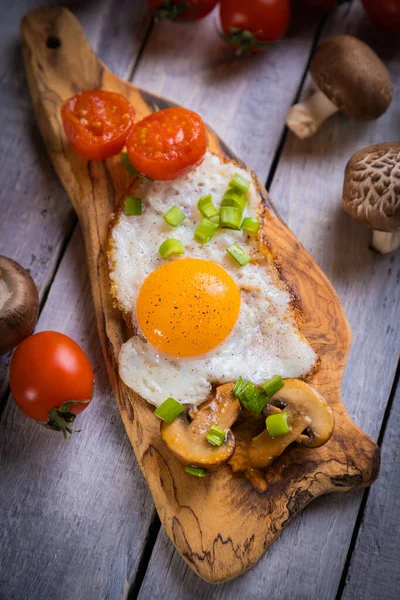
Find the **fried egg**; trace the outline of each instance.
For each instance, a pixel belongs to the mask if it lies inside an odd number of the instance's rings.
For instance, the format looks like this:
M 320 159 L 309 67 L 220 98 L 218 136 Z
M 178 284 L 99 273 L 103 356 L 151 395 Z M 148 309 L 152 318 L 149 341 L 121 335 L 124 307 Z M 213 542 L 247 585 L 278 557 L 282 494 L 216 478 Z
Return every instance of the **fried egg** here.
M 281 281 L 271 258 L 264 252 L 260 252 L 257 235 L 229 229 L 219 229 L 207 244 L 199 244 L 192 236 L 202 218 L 198 208 L 198 198 L 210 192 L 217 209 L 233 176 L 238 173 L 251 181 L 243 215 L 260 219 L 262 208 L 260 195 L 250 173 L 236 164 L 208 152 L 202 164 L 182 178 L 163 182 L 136 180 L 128 194 L 142 199 L 142 212 L 141 216 L 127 216 L 122 205 L 113 218 L 109 242 L 109 272 L 112 294 L 133 335 L 121 348 L 119 358 L 119 373 L 124 382 L 148 402 L 158 406 L 170 396 L 184 403 L 200 404 L 206 399 L 214 385 L 236 381 L 240 376 L 257 384 L 276 375 L 288 378 L 304 376 L 313 370 L 317 357 L 314 351 L 299 330 L 289 292 Z M 158 251 L 161 244 L 170 237 L 181 240 L 186 254 L 163 260 Z M 226 248 L 237 242 L 253 258 L 250 263 L 242 267 L 228 254 Z M 172 206 L 178 206 L 187 217 L 176 229 L 164 222 L 163 216 Z

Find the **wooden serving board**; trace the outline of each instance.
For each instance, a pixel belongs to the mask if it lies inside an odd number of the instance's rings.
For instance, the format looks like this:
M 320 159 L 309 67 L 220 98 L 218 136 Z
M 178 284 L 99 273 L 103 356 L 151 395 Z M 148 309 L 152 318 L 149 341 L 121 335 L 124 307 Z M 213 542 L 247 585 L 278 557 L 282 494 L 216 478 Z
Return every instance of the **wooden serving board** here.
M 169 101 L 139 89 L 111 73 L 93 53 L 77 20 L 67 9 L 53 7 L 33 11 L 25 16 L 21 24 L 24 62 L 36 117 L 50 157 L 78 215 L 83 231 L 98 329 L 109 376 L 123 421 L 141 469 L 146 479 L 165 530 L 189 566 L 205 580 L 216 583 L 236 577 L 256 563 L 298 511 L 314 498 L 332 492 L 346 491 L 370 485 L 378 476 L 380 455 L 378 446 L 351 421 L 341 400 L 340 389 L 351 340 L 351 330 L 333 287 L 313 260 L 278 216 L 264 187 L 260 184 L 264 200 L 267 238 L 278 255 L 282 277 L 291 283 L 304 318 L 303 332 L 321 358 L 321 365 L 311 382 L 329 402 L 335 414 L 335 429 L 331 441 L 316 450 L 294 445 L 277 460 L 267 474 L 268 486 L 266 493 L 260 494 L 240 475 L 234 475 L 228 466 L 201 480 L 186 474 L 181 465 L 171 454 L 161 439 L 159 421 L 148 404 L 125 386 L 118 376 L 117 357 L 126 334 L 121 316 L 112 306 L 107 274 L 106 243 L 110 215 L 132 179 L 121 166 L 118 157 L 102 162 L 86 162 L 73 153 L 64 137 L 59 108 L 64 100 L 82 90 L 100 88 L 118 92 L 129 98 L 136 110 L 137 120 L 159 109 L 174 105 Z M 209 146 L 212 151 L 238 160 L 214 132 L 209 129 Z

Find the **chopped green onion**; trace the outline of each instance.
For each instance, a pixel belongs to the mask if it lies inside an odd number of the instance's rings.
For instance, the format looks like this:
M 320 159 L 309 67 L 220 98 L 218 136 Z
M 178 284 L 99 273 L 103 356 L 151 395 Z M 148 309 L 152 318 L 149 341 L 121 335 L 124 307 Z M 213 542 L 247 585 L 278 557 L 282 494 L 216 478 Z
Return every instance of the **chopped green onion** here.
M 243 229 L 252 233 L 257 233 L 260 227 L 260 221 L 256 219 L 249 217 L 245 217 L 247 218 L 244 218 L 241 224 L 241 229 Z
M 163 218 L 166 222 L 168 224 L 174 227 L 177 227 L 186 217 L 182 210 L 177 206 L 174 206 L 166 212 L 163 216 Z
M 143 179 L 147 181 L 152 181 L 151 179 L 142 174 L 134 167 L 130 161 L 129 156 L 127 152 L 121 152 L 120 155 L 120 160 L 123 166 L 132 176 L 136 176 Z
M 185 254 L 184 248 L 181 241 L 173 238 L 169 238 L 160 245 L 159 249 L 159 253 L 162 258 L 166 259 L 175 254 Z
M 168 398 L 155 410 L 154 414 L 168 424 L 172 423 L 185 409 L 183 405 L 179 402 L 172 398 Z
M 242 216 L 242 211 L 236 208 L 230 206 L 220 207 L 220 219 L 219 221 L 220 227 L 227 227 L 232 229 L 239 230 Z
M 219 227 L 219 223 L 213 222 L 207 219 L 203 219 L 197 227 L 194 233 L 194 239 L 199 242 L 204 244 L 208 242 L 212 237 L 215 233 Z
M 140 198 L 134 197 L 126 197 L 125 202 L 125 214 L 128 216 L 137 216 L 142 214 L 142 201 Z
M 270 436 L 275 437 L 287 434 L 291 429 L 289 426 L 287 421 L 288 417 L 288 412 L 281 412 L 271 415 L 266 418 L 266 427 Z
M 216 425 L 212 424 L 206 436 L 206 440 L 211 444 L 215 446 L 221 446 L 225 440 L 225 431 Z
M 229 183 L 229 187 L 233 188 L 237 188 L 243 192 L 246 192 L 249 188 L 250 184 L 250 180 L 249 180 L 238 173 L 236 173 Z
M 240 401 L 243 406 L 248 410 L 259 415 L 267 403 L 268 399 L 265 394 L 261 393 L 255 385 L 251 381 L 246 382 L 240 377 L 233 388 L 233 392 Z
M 243 248 L 242 248 L 237 244 L 233 244 L 227 248 L 227 252 L 233 257 L 240 266 L 244 266 L 248 264 L 251 260 L 251 257 L 247 254 Z
M 187 466 L 186 465 L 185 470 L 187 473 L 197 477 L 202 478 L 206 477 L 208 475 L 208 471 L 205 470 L 201 468 L 191 466 Z
M 221 203 L 221 207 L 228 206 L 232 206 L 239 209 L 242 212 L 246 204 L 246 199 L 244 194 L 240 190 L 228 189 L 224 194 Z
M 198 207 L 200 212 L 204 218 L 209 219 L 213 218 L 219 214 L 218 210 L 213 203 L 211 194 L 207 194 L 199 199 L 198 203 Z
M 275 376 L 260 384 L 260 386 L 267 395 L 269 397 L 271 397 L 281 389 L 285 384 L 281 376 Z

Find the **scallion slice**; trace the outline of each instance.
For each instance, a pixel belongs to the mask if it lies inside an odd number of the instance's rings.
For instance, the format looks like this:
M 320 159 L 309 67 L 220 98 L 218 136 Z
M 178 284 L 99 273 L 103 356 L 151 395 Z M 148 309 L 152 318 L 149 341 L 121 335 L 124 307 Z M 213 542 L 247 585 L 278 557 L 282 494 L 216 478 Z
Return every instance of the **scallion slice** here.
M 185 470 L 187 473 L 197 477 L 202 478 L 206 477 L 208 475 L 208 471 L 204 469 L 196 467 L 191 466 L 187 466 L 186 465 Z
M 236 383 L 233 391 L 235 395 L 246 409 L 258 415 L 263 409 L 267 403 L 268 399 L 266 395 L 259 391 L 257 387 L 250 381 L 246 382 L 240 377 Z
M 242 216 L 242 212 L 240 209 L 230 206 L 220 207 L 220 217 L 219 221 L 220 227 L 226 227 L 232 229 L 239 230 L 241 222 Z
M 137 216 L 142 214 L 142 201 L 140 198 L 134 197 L 126 197 L 125 202 L 125 214 L 128 216 Z
M 281 376 L 275 376 L 260 384 L 260 386 L 267 395 L 269 397 L 271 397 L 281 389 L 285 384 Z
M 212 237 L 215 233 L 219 227 L 219 222 L 213 222 L 207 219 L 203 219 L 197 227 L 194 233 L 194 239 L 199 242 L 204 244 L 208 242 Z
M 198 203 L 198 207 L 200 212 L 204 218 L 209 219 L 213 218 L 219 214 L 218 210 L 213 203 L 211 194 L 207 194 L 199 199 Z
M 243 229 L 252 233 L 257 233 L 260 227 L 260 221 L 256 219 L 249 217 L 245 217 L 242 222 L 241 225 L 241 229 Z
M 237 208 L 242 212 L 246 204 L 246 199 L 244 193 L 237 189 L 228 189 L 224 194 L 221 203 L 221 207 L 230 206 Z
M 174 227 L 177 227 L 186 217 L 182 210 L 177 206 L 174 206 L 166 212 L 163 216 L 163 218 L 167 224 L 168 224 Z
M 266 418 L 266 427 L 270 436 L 275 437 L 287 434 L 291 429 L 288 423 L 288 412 L 281 412 L 271 415 Z
M 233 188 L 237 188 L 243 192 L 246 192 L 249 188 L 250 184 L 250 180 L 249 180 L 238 173 L 236 173 L 229 183 L 229 187 Z
M 248 264 L 251 260 L 251 257 L 247 254 L 243 248 L 237 244 L 233 244 L 227 248 L 227 252 L 231 255 L 240 266 L 244 266 Z
M 216 425 L 212 424 L 206 436 L 205 435 L 206 439 L 211 445 L 217 446 L 221 446 L 225 440 L 225 431 Z
M 155 410 L 154 414 L 168 424 L 172 423 L 185 409 L 181 403 L 170 397 L 166 400 Z
M 162 258 L 166 259 L 175 254 L 184 254 L 185 252 L 183 245 L 181 241 L 173 238 L 169 238 L 160 245 L 159 249 L 159 253 Z
M 121 163 L 125 169 L 129 172 L 130 175 L 135 176 L 136 176 L 147 181 L 153 181 L 147 177 L 139 172 L 132 164 L 129 158 L 129 156 L 127 152 L 121 152 L 120 155 L 120 159 Z

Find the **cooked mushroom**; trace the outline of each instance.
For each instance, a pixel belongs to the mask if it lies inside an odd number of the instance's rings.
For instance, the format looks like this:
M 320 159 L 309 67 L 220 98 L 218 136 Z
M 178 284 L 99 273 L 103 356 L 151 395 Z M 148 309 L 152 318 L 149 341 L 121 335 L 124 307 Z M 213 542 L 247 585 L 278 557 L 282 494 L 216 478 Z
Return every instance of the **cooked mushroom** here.
M 348 35 L 343 35 L 329 38 L 321 44 L 311 60 L 310 70 L 316 90 L 305 102 L 298 103 L 290 108 L 286 116 L 286 123 L 299 139 L 304 139 L 312 136 L 326 119 L 337 111 L 341 111 L 351 118 L 357 121 L 367 121 L 377 119 L 386 111 L 391 101 L 393 93 L 393 87 L 390 75 L 384 64 L 372 49 L 360 40 Z
M 230 428 L 237 418 L 240 412 L 240 403 L 232 393 L 233 384 L 225 384 L 217 388 L 215 397 L 203 407 L 191 413 L 194 417 L 190 423 L 188 413 L 184 413 L 178 417 L 170 424 L 162 423 L 161 428 L 162 437 L 173 453 L 185 464 L 211 469 L 219 466 L 229 460 L 233 453 L 235 445 L 235 440 Z M 213 424 L 226 431 L 226 438 L 221 446 L 213 446 L 206 440 L 205 436 Z
M 37 321 L 39 306 L 39 301 L 37 289 L 29 273 L 20 265 L 11 259 L 4 256 L 0 256 L 0 355 L 4 354 L 19 344 L 20 342 L 31 334 Z
M 345 212 L 361 224 L 366 225 L 373 229 L 372 248 L 382 253 L 386 253 L 396 250 L 400 245 L 400 143 L 393 142 L 373 145 L 365 148 L 354 154 L 346 165 L 343 192 L 343 204 Z
M 286 434 L 272 438 L 266 429 L 251 441 L 248 451 L 249 463 L 249 468 L 266 468 L 277 458 L 282 454 L 286 447 L 295 442 L 310 447 L 318 447 L 326 443 L 332 435 L 334 422 L 332 410 L 321 395 L 313 388 L 302 380 L 296 379 L 285 379 L 285 386 L 274 395 L 271 402 L 266 405 L 265 414 L 273 414 L 283 410 L 288 413 L 288 424 L 291 430 Z

